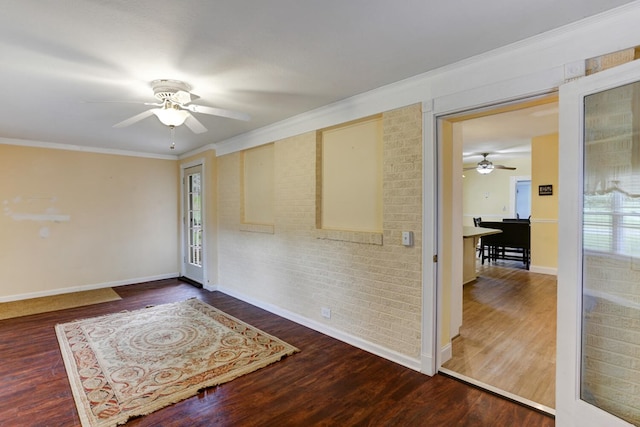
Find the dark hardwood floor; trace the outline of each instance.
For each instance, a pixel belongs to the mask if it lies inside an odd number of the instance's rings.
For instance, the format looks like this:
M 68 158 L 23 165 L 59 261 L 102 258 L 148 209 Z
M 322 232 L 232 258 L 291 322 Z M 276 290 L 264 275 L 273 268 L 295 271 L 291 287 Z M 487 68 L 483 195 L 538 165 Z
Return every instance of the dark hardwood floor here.
M 300 352 L 267 367 L 224 384 L 202 391 L 198 395 L 145 416 L 130 420 L 126 426 L 467 426 L 554 426 L 554 420 L 547 416 L 442 375 L 429 377 L 378 357 L 218 292 L 211 292 L 172 279 L 114 288 L 123 300 L 0 321 L 0 426 L 78 426 L 79 421 L 54 331 L 54 324 L 196 297 L 299 348 Z

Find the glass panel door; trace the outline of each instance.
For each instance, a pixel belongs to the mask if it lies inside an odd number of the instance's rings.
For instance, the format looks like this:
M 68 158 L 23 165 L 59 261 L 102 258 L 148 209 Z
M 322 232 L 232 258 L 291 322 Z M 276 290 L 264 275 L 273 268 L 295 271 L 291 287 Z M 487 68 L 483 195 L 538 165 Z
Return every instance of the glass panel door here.
M 558 426 L 617 426 L 640 425 L 640 81 L 640 64 L 631 63 L 562 86 L 560 92 L 560 220 L 558 290 L 557 417 Z
M 583 239 L 582 322 L 580 399 L 636 425 L 640 425 L 640 138 L 638 132 L 640 128 L 640 81 L 594 93 L 584 97 Z
M 202 284 L 203 280 L 203 200 L 202 198 L 203 192 L 202 166 L 196 166 L 185 169 L 184 174 L 184 194 L 185 198 L 184 203 L 184 234 L 185 238 L 184 245 L 184 276 L 197 282 Z

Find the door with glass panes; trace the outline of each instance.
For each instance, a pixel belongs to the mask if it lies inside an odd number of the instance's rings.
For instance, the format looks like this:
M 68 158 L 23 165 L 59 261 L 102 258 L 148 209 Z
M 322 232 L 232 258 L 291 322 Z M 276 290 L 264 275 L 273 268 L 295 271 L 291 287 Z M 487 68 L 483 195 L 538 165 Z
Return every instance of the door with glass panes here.
M 184 276 L 203 285 L 203 192 L 203 183 L 202 165 L 184 168 L 184 175 L 183 234 L 184 238 L 183 245 L 183 276 Z
M 563 85 L 560 92 L 559 246 L 556 426 L 619 426 L 640 425 L 640 64 L 636 61 Z

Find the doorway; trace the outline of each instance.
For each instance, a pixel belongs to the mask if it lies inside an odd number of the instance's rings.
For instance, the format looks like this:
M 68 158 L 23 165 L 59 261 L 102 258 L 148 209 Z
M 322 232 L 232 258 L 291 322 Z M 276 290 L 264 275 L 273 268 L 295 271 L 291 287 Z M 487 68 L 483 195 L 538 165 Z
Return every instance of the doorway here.
M 525 219 L 531 217 L 531 179 L 527 180 L 517 180 L 515 186 L 515 215 L 517 219 Z
M 464 286 L 452 285 L 462 282 L 456 269 L 460 266 L 454 261 L 450 271 L 441 271 L 443 284 L 449 282 L 451 287 L 440 289 L 441 306 L 438 331 L 442 347 L 440 371 L 467 381 L 549 413 L 554 413 L 555 391 L 555 276 L 533 273 L 508 262 L 480 267 L 478 279 Z M 438 119 L 439 152 L 442 156 L 441 193 L 439 200 L 444 204 L 440 229 L 450 236 L 443 236 L 443 251 L 455 259 L 463 240 L 456 230 L 462 226 L 473 226 L 473 218 L 481 217 L 486 221 L 500 221 L 516 218 L 528 219 L 532 215 L 531 186 L 536 177 L 526 163 L 531 164 L 533 136 L 549 133 L 557 133 L 557 97 L 551 96 L 487 109 L 448 115 Z M 517 140 L 514 136 L 525 119 L 532 117 L 555 118 L 555 128 L 537 127 L 529 137 L 521 129 Z M 497 165 L 491 173 L 476 172 L 474 165 L 479 160 L 460 160 L 486 154 Z M 545 371 L 551 377 L 544 381 L 545 392 L 551 399 L 541 399 L 539 393 L 528 394 L 522 384 L 541 384 L 541 371 Z M 485 129 L 468 131 L 466 124 L 483 127 L 487 125 L 499 129 L 510 129 L 511 135 L 502 140 Z M 483 135 L 484 140 L 477 141 L 474 147 L 466 146 L 465 141 L 473 131 Z M 543 218 L 544 226 L 549 225 L 553 219 L 546 212 Z M 476 203 L 476 210 L 468 210 L 463 207 L 470 202 Z M 536 361 L 530 355 L 544 360 L 539 367 L 532 367 Z M 535 334 L 535 341 L 517 340 Z M 471 193 L 462 189 L 473 180 Z M 517 386 L 508 385 L 509 381 L 496 381 L 506 377 Z M 454 194 L 463 194 L 462 200 L 456 200 Z M 527 139 L 528 149 L 523 147 L 522 139 Z M 448 266 L 440 264 L 439 269 L 445 270 Z M 467 345 L 456 345 L 465 339 Z M 553 225 L 557 227 L 557 216 Z M 523 299 L 532 298 L 528 303 Z
M 203 254 L 204 250 L 203 241 L 204 231 L 203 220 L 204 216 L 203 191 L 204 187 L 203 170 L 202 165 L 188 167 L 183 169 L 183 233 L 183 261 L 182 276 L 195 285 L 202 285 L 204 282 L 204 277 Z

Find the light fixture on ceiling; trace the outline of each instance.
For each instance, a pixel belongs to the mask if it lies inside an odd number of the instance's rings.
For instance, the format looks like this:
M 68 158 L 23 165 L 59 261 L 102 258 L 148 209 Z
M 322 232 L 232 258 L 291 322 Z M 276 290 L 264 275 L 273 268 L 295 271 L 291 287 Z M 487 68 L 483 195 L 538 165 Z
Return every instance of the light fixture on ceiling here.
M 160 102 L 142 102 L 142 104 L 157 107 L 141 112 L 112 126 L 118 128 L 129 126 L 154 115 L 166 126 L 178 127 L 184 124 L 194 133 L 198 134 L 207 132 L 207 128 L 191 113 L 197 113 L 246 121 L 250 119 L 248 114 L 191 103 L 200 97 L 190 92 L 191 88 L 187 83 L 181 81 L 165 79 L 151 81 L 151 85 L 155 98 Z
M 181 109 L 178 105 L 167 100 L 161 108 L 157 108 L 152 110 L 152 111 L 164 125 L 173 127 L 182 125 L 185 121 L 190 115 L 188 111 Z
M 482 153 L 483 159 L 479 162 L 478 162 L 476 166 L 465 168 L 462 170 L 471 170 L 475 169 L 479 174 L 485 175 L 490 174 L 493 170 L 497 169 L 510 170 L 516 170 L 516 168 L 508 166 L 500 165 L 495 165 L 487 159 L 488 153 Z
M 490 173 L 494 170 L 494 166 L 493 163 L 487 160 L 485 154 L 485 158 L 477 164 L 476 171 L 481 174 L 485 175 Z

